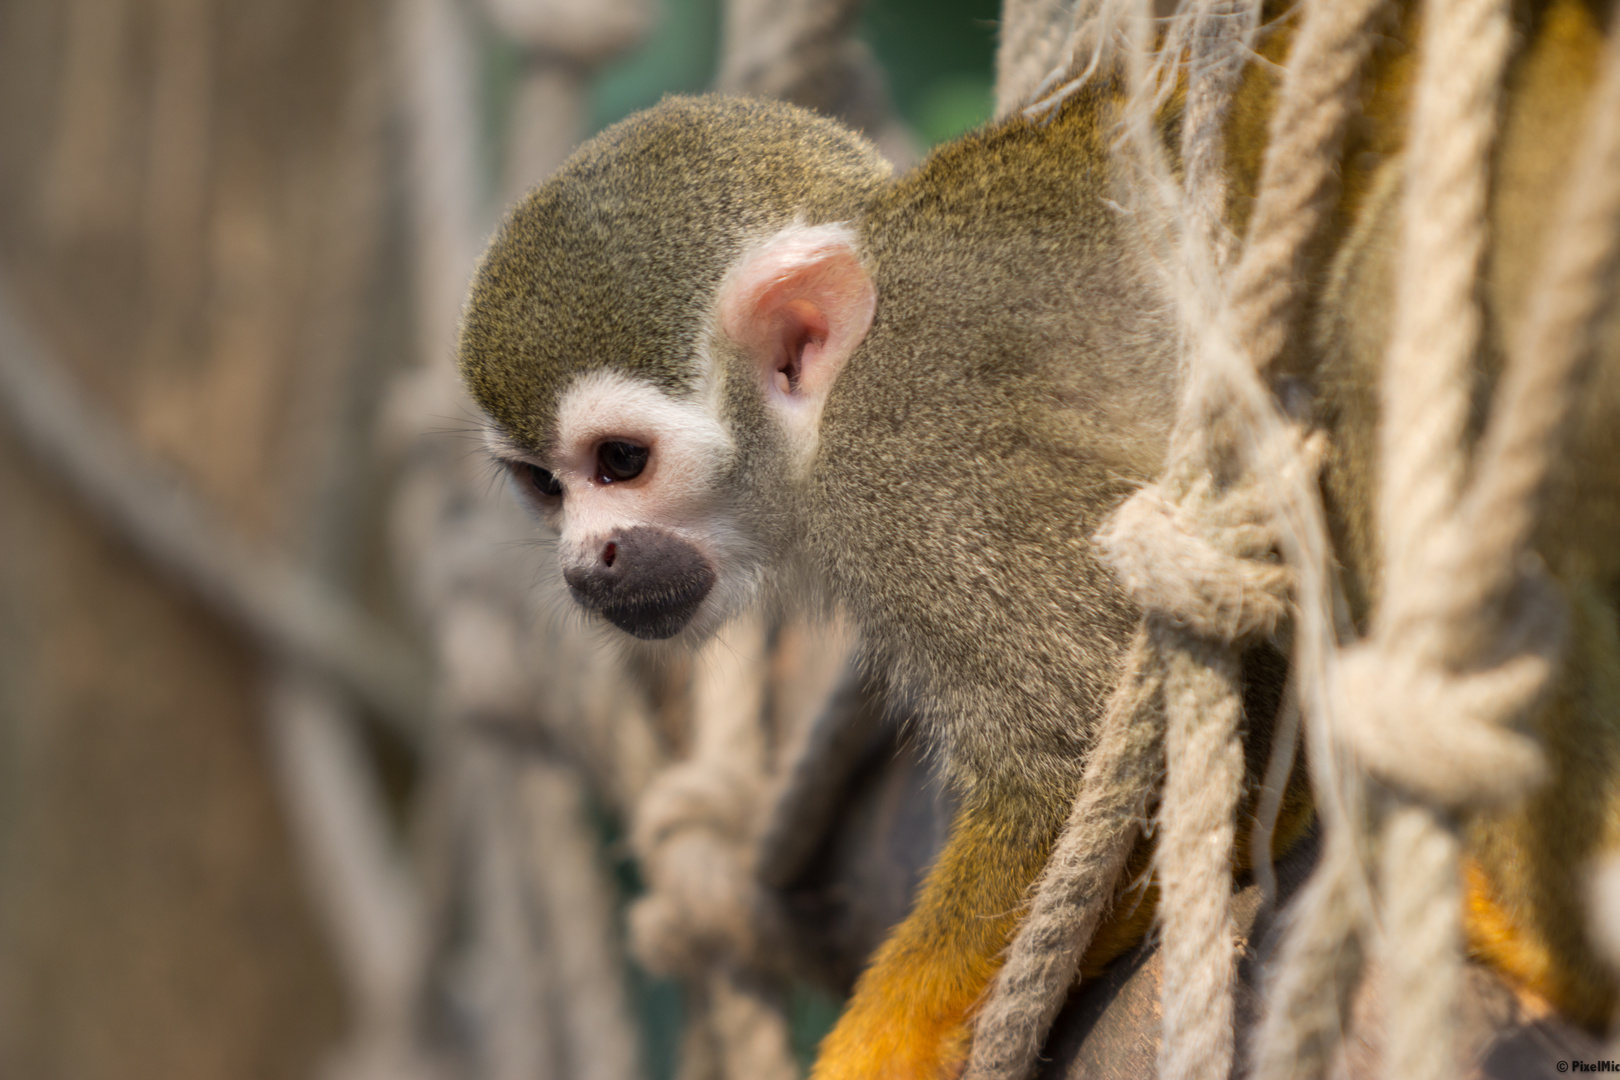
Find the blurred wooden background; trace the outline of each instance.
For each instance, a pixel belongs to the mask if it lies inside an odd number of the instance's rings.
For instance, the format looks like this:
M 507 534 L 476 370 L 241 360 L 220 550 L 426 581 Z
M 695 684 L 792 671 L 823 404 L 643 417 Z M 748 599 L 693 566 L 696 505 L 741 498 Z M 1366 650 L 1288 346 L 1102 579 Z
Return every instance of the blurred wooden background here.
M 155 466 L 170 471 L 246 543 L 285 555 L 412 641 L 426 666 L 442 645 L 411 603 L 413 565 L 392 535 L 411 424 L 440 429 L 438 449 L 468 474 L 470 417 L 397 407 L 402 376 L 443 357 L 454 309 L 425 298 L 431 240 L 412 216 L 413 109 L 399 68 L 408 4 L 363 0 L 0 0 L 0 283 L 69 383 Z M 274 660 L 232 620 L 135 551 L 0 422 L 0 1075 L 21 1080 L 276 1078 L 314 1075 L 356 1022 L 356 999 L 323 920 L 265 727 Z M 670 89 L 706 86 L 720 57 L 721 12 L 714 3 L 684 0 L 606 38 L 600 54 L 544 58 L 509 16 L 523 4 L 440 4 L 461 27 L 471 116 L 464 214 L 474 242 L 505 197 L 535 178 L 569 141 Z M 858 27 L 888 68 L 893 98 L 918 147 L 988 114 L 994 3 L 874 3 Z M 362 711 L 356 727 L 392 828 L 416 851 L 438 744 L 409 745 Z M 670 1038 L 651 1035 L 652 1075 L 669 1075 Z M 561 5 L 529 4 L 555 27 Z

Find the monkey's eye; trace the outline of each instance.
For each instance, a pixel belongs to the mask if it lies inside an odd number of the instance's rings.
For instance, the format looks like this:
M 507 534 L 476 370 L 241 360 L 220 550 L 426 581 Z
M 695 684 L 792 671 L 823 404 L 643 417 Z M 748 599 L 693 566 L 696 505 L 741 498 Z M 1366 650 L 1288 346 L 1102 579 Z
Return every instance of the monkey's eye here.
M 609 441 L 600 444 L 597 451 L 598 481 L 608 483 L 631 480 L 643 472 L 649 457 L 649 448 L 625 441 Z
M 528 462 L 514 462 L 512 467 L 520 482 L 526 484 L 541 495 L 550 498 L 562 497 L 563 491 L 562 485 L 550 471 Z

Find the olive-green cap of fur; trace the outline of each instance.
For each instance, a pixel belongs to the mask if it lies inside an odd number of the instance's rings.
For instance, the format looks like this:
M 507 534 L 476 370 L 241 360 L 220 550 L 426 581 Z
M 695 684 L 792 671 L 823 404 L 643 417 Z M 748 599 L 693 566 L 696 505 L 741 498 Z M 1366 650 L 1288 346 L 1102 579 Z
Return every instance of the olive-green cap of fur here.
M 602 132 L 513 208 L 478 266 L 462 323 L 459 351 L 462 373 L 474 398 L 511 437 L 536 450 L 544 448 L 559 394 L 577 374 L 602 369 L 622 371 L 677 394 L 692 391 L 698 374 L 697 355 L 719 280 L 747 243 L 798 218 L 809 224 L 854 219 L 887 178 L 890 169 L 868 142 L 839 125 L 800 108 L 775 102 L 708 96 L 671 98 Z

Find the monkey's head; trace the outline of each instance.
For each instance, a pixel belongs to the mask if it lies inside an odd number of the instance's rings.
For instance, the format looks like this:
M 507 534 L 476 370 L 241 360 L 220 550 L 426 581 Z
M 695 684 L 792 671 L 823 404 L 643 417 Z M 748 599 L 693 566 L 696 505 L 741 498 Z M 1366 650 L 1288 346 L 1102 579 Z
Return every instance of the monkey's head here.
M 854 225 L 891 170 L 869 143 L 833 122 L 779 102 L 673 97 L 595 137 L 512 210 L 482 259 L 465 309 L 459 349 L 463 378 L 491 421 L 490 444 L 524 498 L 557 529 L 563 576 L 578 603 L 640 639 L 706 635 L 750 602 L 787 558 L 800 527 L 804 476 L 816 447 L 822 405 L 841 367 L 870 328 L 877 298 Z

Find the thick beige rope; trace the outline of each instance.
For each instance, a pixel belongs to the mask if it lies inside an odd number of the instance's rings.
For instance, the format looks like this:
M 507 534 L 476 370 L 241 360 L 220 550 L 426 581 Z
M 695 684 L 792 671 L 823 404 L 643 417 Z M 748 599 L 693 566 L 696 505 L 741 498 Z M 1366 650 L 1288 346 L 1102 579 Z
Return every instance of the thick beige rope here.
M 1386 377 L 1385 470 L 1386 599 L 1370 649 L 1355 658 L 1385 678 L 1361 701 L 1349 736 L 1374 775 L 1396 786 L 1397 795 L 1382 830 L 1389 1013 L 1393 1016 L 1385 1057 L 1395 1076 L 1446 1076 L 1458 1067 L 1450 1035 L 1461 972 L 1458 810 L 1520 795 L 1540 776 L 1540 753 L 1511 727 L 1535 705 L 1557 671 L 1563 604 L 1527 557 L 1549 477 L 1558 461 L 1620 251 L 1620 45 L 1611 30 L 1602 78 L 1589 108 L 1589 125 L 1524 335 L 1513 347 L 1478 456 L 1472 486 L 1462 492 L 1467 396 L 1479 329 L 1473 300 L 1483 251 L 1489 141 L 1509 31 L 1507 4 L 1451 0 L 1426 16 L 1446 55 L 1428 47 L 1420 74 L 1407 191 L 1402 299 Z M 1415 749 L 1430 751 L 1419 771 L 1404 757 Z M 1433 320 L 1449 311 L 1453 319 L 1442 329 Z
M 1234 1042 L 1233 986 L 1236 970 L 1236 930 L 1231 911 L 1232 871 L 1237 806 L 1242 794 L 1245 766 L 1241 728 L 1243 713 L 1238 655 L 1231 644 L 1164 626 L 1162 647 L 1166 654 L 1166 776 L 1159 814 L 1160 827 L 1154 862 L 1161 890 L 1159 922 L 1162 929 L 1163 977 L 1161 985 L 1162 1031 L 1158 1055 L 1159 1075 L 1166 1080 L 1226 1080 L 1231 1071 Z
M 1042 1042 L 1073 980 L 1082 954 L 1117 896 L 1117 884 L 1143 827 L 1162 761 L 1162 718 L 1159 714 L 1161 673 L 1154 664 L 1146 630 L 1139 632 L 1123 664 L 1125 673 L 1109 703 L 1067 824 L 1035 888 L 1030 914 L 1024 920 L 978 1019 L 966 1080 L 1024 1080 L 1033 1070 Z
M 1571 208 L 1523 341 L 1514 348 L 1470 492 L 1459 495 L 1464 458 L 1459 419 L 1478 332 L 1473 297 L 1483 245 L 1484 183 L 1507 36 L 1504 8 L 1483 0 L 1460 0 L 1430 15 L 1417 121 L 1411 170 L 1422 179 L 1408 191 L 1408 281 L 1392 360 L 1385 454 L 1403 473 L 1385 488 L 1385 516 L 1405 514 L 1386 562 L 1402 598 L 1381 614 L 1373 644 L 1339 656 L 1325 573 L 1326 545 L 1316 498 L 1301 481 L 1311 448 L 1287 437 L 1288 423 L 1243 380 L 1216 389 L 1232 396 L 1230 414 L 1194 373 L 1186 399 L 1204 423 L 1186 425 L 1193 439 L 1214 439 L 1206 425 L 1233 424 L 1231 443 L 1254 471 L 1288 490 L 1272 501 L 1273 521 L 1242 497 L 1242 462 L 1219 491 L 1223 456 L 1138 495 L 1101 538 L 1139 600 L 1227 637 L 1274 607 L 1286 575 L 1256 558 L 1268 535 L 1296 573 L 1297 655 L 1327 838 L 1322 866 L 1292 915 L 1257 1046 L 1255 1075 L 1265 1078 L 1322 1075 L 1339 1043 L 1349 989 L 1359 976 L 1368 915 L 1362 781 L 1331 738 L 1405 795 L 1374 801 L 1383 823 L 1379 852 L 1391 993 L 1390 1072 L 1400 1076 L 1444 1075 L 1456 1067 L 1450 1033 L 1459 954 L 1455 809 L 1509 796 L 1537 774 L 1535 749 L 1502 726 L 1524 712 L 1546 684 L 1556 652 L 1559 605 L 1523 568 L 1538 509 L 1616 266 L 1620 215 L 1620 74 L 1605 82 L 1593 102 L 1593 132 L 1572 185 Z M 1299 308 L 1306 250 L 1325 213 L 1358 73 L 1370 47 L 1379 0 L 1310 4 L 1288 64 L 1250 229 L 1210 350 L 1219 364 L 1223 348 L 1263 374 L 1284 354 Z M 1043 919 L 1058 908 L 1050 871 L 980 1021 L 971 1076 L 1015 1076 L 1045 1029 L 1031 987 L 1057 985 L 1095 926 L 1084 899 L 1093 880 L 1062 882 L 1078 898 L 1068 928 Z M 1218 707 L 1220 655 L 1191 666 L 1179 688 L 1146 652 L 1132 661 L 1154 669 L 1172 703 L 1180 692 L 1199 703 L 1187 715 Z M 1197 1069 L 1184 1061 L 1167 993 L 1164 1071 Z M 1171 853 L 1164 838 L 1160 874 L 1184 872 L 1198 857 Z M 1197 195 L 1189 194 L 1178 240 L 1196 242 Z M 1265 600 L 1233 583 L 1266 572 Z M 1223 727 L 1204 716 L 1181 733 L 1208 737 Z M 1510 658 L 1487 670 L 1471 670 L 1487 647 Z M 1243 528 L 1221 538 L 1219 506 Z M 1022 955 L 1037 931 L 1049 950 L 1042 956 Z M 1201 237 L 1219 266 L 1219 232 Z M 1167 951 L 1177 920 L 1166 900 Z M 1351 706 L 1349 723 L 1336 701 L 1348 692 Z M 1406 382 L 1407 359 L 1425 369 Z M 1167 972 L 1186 964 L 1167 955 Z
M 1166 473 L 1135 505 L 1173 508 L 1193 535 L 1240 573 L 1223 575 L 1224 581 L 1252 586 L 1276 608 L 1256 611 L 1247 600 L 1207 621 L 1198 619 L 1183 598 L 1207 596 L 1203 589 L 1170 596 L 1137 594 L 1164 666 L 1166 776 L 1158 814 L 1159 830 L 1154 862 L 1161 893 L 1158 916 L 1163 940 L 1162 1023 L 1157 1069 L 1165 1080 L 1226 1080 L 1232 1068 L 1236 934 L 1230 906 L 1236 816 L 1245 774 L 1239 640 L 1275 629 L 1286 584 L 1280 568 L 1259 563 L 1273 545 L 1265 524 L 1267 506 L 1254 506 L 1253 491 L 1231 490 L 1230 429 L 1219 420 L 1224 389 L 1201 348 L 1210 310 L 1203 304 L 1184 303 L 1187 384 Z M 1184 181 L 1179 195 L 1181 272 L 1189 283 L 1204 277 L 1216 280 L 1232 246 L 1224 224 L 1225 197 L 1223 120 L 1258 14 L 1250 5 L 1212 0 L 1187 13 L 1192 27 L 1183 144 Z M 1183 545 L 1166 545 L 1151 551 L 1152 573 L 1122 573 L 1124 580 L 1164 582 L 1163 563 L 1173 561 L 1172 586 L 1192 583 Z M 1140 80 L 1133 88 L 1137 153 L 1149 163 L 1160 159 L 1148 109 L 1147 87 Z M 1107 554 L 1116 558 L 1129 540 L 1139 547 L 1146 534 L 1129 535 L 1130 515 L 1110 522 L 1098 541 Z M 1200 291 L 1188 284 L 1182 296 L 1191 301 Z
M 1406 158 L 1400 258 L 1401 287 L 1396 290 L 1393 335 L 1386 360 L 1382 407 L 1382 473 L 1379 504 L 1386 561 L 1380 621 L 1386 633 L 1404 632 L 1403 619 L 1425 619 L 1442 604 L 1433 580 L 1435 538 L 1454 514 L 1463 479 L 1470 375 L 1479 344 L 1482 320 L 1475 294 L 1486 245 L 1489 156 L 1496 128 L 1498 91 L 1510 42 L 1509 10 L 1505 0 L 1425 0 L 1423 37 Z
M 1353 935 L 1365 917 L 1363 876 L 1354 843 L 1334 838 L 1336 829 L 1358 815 L 1343 793 L 1339 758 L 1327 742 L 1323 721 L 1334 705 L 1336 643 L 1327 580 L 1327 541 L 1317 494 L 1299 473 L 1306 461 L 1275 441 L 1267 452 L 1255 454 L 1254 472 L 1276 486 L 1276 543 L 1296 575 L 1295 674 L 1312 744 L 1312 769 L 1329 838 L 1317 876 L 1296 902 L 1277 975 L 1271 983 L 1256 1045 L 1254 1076 L 1268 1080 L 1315 1075 L 1328 1066 L 1362 957 Z M 1360 72 L 1372 45 L 1371 29 L 1384 6 L 1382 0 L 1320 0 L 1307 4 L 1284 70 L 1264 156 L 1256 202 L 1239 261 L 1232 272 L 1222 321 L 1233 351 L 1256 376 L 1270 371 L 1282 356 L 1299 313 L 1309 244 L 1320 230 L 1331 201 L 1346 123 L 1356 108 Z M 1295 473 L 1289 483 L 1275 484 L 1288 471 Z
M 1497 99 L 1511 41 L 1508 0 L 1427 0 L 1405 173 L 1400 265 L 1392 339 L 1384 369 L 1380 501 L 1384 586 L 1372 640 L 1356 649 L 1346 664 L 1352 703 L 1347 730 L 1362 760 L 1406 791 L 1381 809 L 1378 886 L 1383 901 L 1380 945 L 1387 1012 L 1384 1064 L 1390 1075 L 1414 1080 L 1447 1077 L 1456 1071 L 1455 1012 L 1462 981 L 1459 825 L 1433 779 L 1465 796 L 1484 778 L 1493 796 L 1510 794 L 1534 779 L 1539 761 L 1536 749 L 1498 726 L 1528 705 L 1552 670 L 1549 664 L 1513 664 L 1507 681 L 1493 671 L 1485 690 L 1448 679 L 1448 613 L 1463 614 L 1446 595 L 1466 576 L 1444 573 L 1442 544 L 1454 520 L 1466 462 L 1469 382 L 1483 327 L 1476 292 L 1487 243 L 1486 224 L 1491 149 L 1497 122 Z M 1395 732 L 1414 729 L 1437 736 L 1424 741 L 1440 753 L 1378 769 L 1369 758 L 1403 742 Z
M 1152 643 L 1140 642 L 1120 693 L 1134 693 L 1144 664 L 1163 680 L 1172 717 L 1169 750 L 1182 765 L 1171 764 L 1158 869 L 1165 886 L 1166 970 L 1164 1055 L 1160 1064 L 1166 1075 L 1226 1076 L 1231 1066 L 1233 940 L 1229 910 L 1231 839 L 1244 770 L 1234 640 L 1274 629 L 1283 612 L 1287 573 L 1263 558 L 1280 544 L 1270 519 L 1274 496 L 1252 484 L 1233 484 L 1232 431 L 1212 434 L 1211 425 L 1240 398 L 1266 395 L 1223 386 L 1219 358 L 1193 364 L 1166 480 L 1134 496 L 1098 539 L 1127 586 L 1153 617 Z M 1172 197 L 1162 249 L 1183 266 L 1190 339 L 1204 345 L 1204 332 L 1217 329 L 1218 268 L 1225 254 L 1218 122 L 1240 62 L 1253 8 L 1208 2 L 1184 17 L 1193 20 L 1195 114 L 1189 127 L 1192 190 Z M 1085 901 L 1107 892 L 1051 872 L 1038 885 L 1035 902 L 979 1022 L 970 1076 L 1023 1076 L 1049 1020 L 1065 982 L 1051 977 L 1054 962 L 1068 976 L 1096 922 Z M 1291 233 L 1280 242 L 1263 232 L 1258 252 L 1268 256 L 1269 272 L 1293 286 L 1322 192 L 1326 190 L 1363 50 L 1346 63 L 1323 65 L 1318 51 L 1355 45 L 1372 6 L 1346 29 L 1333 18 L 1344 6 L 1312 9 L 1300 58 L 1316 61 L 1308 77 L 1292 75 L 1318 98 L 1318 109 L 1288 112 L 1268 172 L 1281 173 L 1295 216 L 1257 215 L 1261 223 Z M 1134 138 L 1127 141 L 1147 177 L 1146 190 L 1170 188 L 1151 117 L 1159 93 L 1146 66 L 1147 12 L 1140 11 L 1133 26 L 1139 47 L 1126 53 L 1134 95 Z M 1101 49 L 1122 19 L 1104 2 L 1075 16 Z M 1101 842 L 1108 853 L 1116 838 L 1081 832 L 1080 805 L 1059 845 Z M 1277 432 L 1276 410 L 1264 399 L 1244 410 Z M 1301 181 L 1302 164 L 1327 152 L 1329 163 Z M 1050 926 L 1044 916 L 1063 910 L 1077 922 L 1067 929 Z M 1089 774 L 1080 801 L 1107 801 Z M 1283 430 L 1288 460 L 1299 460 L 1302 447 Z M 1287 321 L 1293 309 L 1274 303 L 1271 320 Z M 1032 948 L 1034 942 L 1056 943 L 1056 955 Z M 1247 281 L 1265 283 L 1268 277 L 1250 266 Z M 1105 727 L 1100 754 L 1118 735 Z M 1159 649 L 1171 660 L 1151 660 Z
M 1611 33 L 1602 79 L 1589 107 L 1589 131 L 1574 166 L 1567 205 L 1551 236 L 1550 255 L 1523 337 L 1513 344 L 1490 425 L 1477 452 L 1474 484 L 1461 495 L 1462 425 L 1474 343 L 1466 337 L 1482 241 L 1485 150 L 1494 116 L 1490 68 L 1501 64 L 1503 13 L 1473 7 L 1430 17 L 1431 33 L 1448 46 L 1444 55 L 1429 47 L 1433 97 L 1418 107 L 1437 110 L 1414 130 L 1414 155 L 1422 156 L 1425 137 L 1451 144 L 1427 165 L 1408 164 L 1424 181 L 1408 187 L 1408 213 L 1422 221 L 1408 232 L 1407 260 L 1405 340 L 1391 357 L 1390 396 L 1399 400 L 1386 418 L 1386 492 L 1420 489 L 1384 511 L 1391 549 L 1407 559 L 1401 570 L 1388 563 L 1387 601 L 1373 642 L 1349 655 L 1345 680 L 1352 688 L 1384 690 L 1370 701 L 1364 692 L 1345 735 L 1366 767 L 1408 794 L 1385 813 L 1379 862 L 1384 886 L 1389 1029 L 1387 1059 L 1392 1076 L 1446 1076 L 1458 1067 L 1450 1033 L 1459 969 L 1457 840 L 1448 810 L 1513 796 L 1537 775 L 1535 750 L 1503 727 L 1527 709 L 1550 677 L 1556 653 L 1559 604 L 1524 567 L 1545 486 L 1556 462 L 1620 254 L 1620 37 Z M 1290 1061 L 1278 1050 L 1302 1025 L 1268 1023 L 1260 1035 L 1261 1077 L 1317 1075 L 1326 1067 L 1319 1043 Z M 1278 987 L 1332 965 L 1332 957 L 1302 958 L 1314 935 L 1305 927 L 1285 946 Z M 1424 325 L 1447 300 L 1466 310 L 1436 337 Z M 1485 653 L 1510 658 L 1484 671 L 1474 667 Z M 1474 115 L 1465 120 L 1447 112 L 1471 99 Z M 1321 893 L 1343 885 L 1342 875 L 1320 877 Z M 1470 69 L 1474 76 L 1466 86 L 1443 85 Z M 1450 360 L 1449 385 L 1430 382 Z M 1458 38 L 1475 36 L 1473 64 Z M 1439 258 L 1467 267 L 1435 273 Z M 1428 276 L 1440 294 L 1419 291 Z M 1317 954 L 1335 939 L 1329 934 L 1316 943 Z
M 1304 1080 L 1327 1075 L 1349 1017 L 1350 992 L 1363 970 L 1364 955 L 1359 930 L 1364 923 L 1367 905 L 1359 881 L 1360 858 L 1351 829 L 1340 826 L 1327 831 L 1320 863 L 1287 914 L 1287 928 L 1266 986 L 1266 1008 L 1253 1040 L 1251 1076 L 1254 1080 Z
M 1566 206 L 1549 239 L 1549 255 L 1522 334 L 1513 347 L 1497 393 L 1500 405 L 1476 452 L 1478 479 L 1463 500 L 1460 537 L 1468 539 L 1480 572 L 1457 596 L 1458 605 L 1469 608 L 1500 603 L 1511 589 L 1513 575 L 1531 541 L 1578 390 L 1586 375 L 1596 347 L 1596 333 L 1607 304 L 1613 304 L 1620 267 L 1620 27 L 1610 26 L 1598 85 L 1587 108 L 1587 128 L 1571 170 Z
M 1318 227 L 1363 51 L 1357 43 L 1371 9 L 1313 8 L 1301 33 L 1301 49 L 1286 81 L 1311 107 L 1281 110 L 1273 131 L 1261 202 L 1229 295 L 1223 302 L 1219 269 L 1227 260 L 1218 118 L 1205 96 L 1221 102 L 1231 91 L 1198 85 L 1199 49 L 1209 38 L 1203 26 L 1241 12 L 1212 5 L 1196 12 L 1185 184 L 1171 250 L 1179 252 L 1185 278 L 1180 303 L 1193 349 L 1171 465 L 1164 479 L 1130 501 L 1099 539 L 1126 582 L 1156 582 L 1137 599 L 1174 619 L 1175 630 L 1166 633 L 1167 772 L 1156 866 L 1161 885 L 1165 956 L 1161 1076 L 1225 1078 L 1232 1071 L 1235 946 L 1230 910 L 1232 844 L 1244 773 L 1237 642 L 1273 630 L 1280 619 L 1290 574 L 1271 560 L 1285 549 L 1276 480 L 1290 475 L 1296 516 L 1313 517 L 1314 495 L 1293 488 L 1314 470 L 1315 447 L 1302 440 L 1256 377 L 1274 359 L 1295 315 L 1305 245 Z M 1214 579 L 1239 590 L 1240 603 L 1224 602 L 1227 619 L 1197 619 L 1209 606 L 1211 559 L 1186 559 L 1187 545 L 1162 544 L 1142 528 L 1149 507 L 1174 505 L 1188 535 L 1201 536 L 1232 568 Z M 1272 302 L 1233 308 L 1260 293 Z M 1226 79 L 1232 79 L 1240 53 L 1233 47 Z
M 1358 105 L 1359 74 L 1374 41 L 1370 29 L 1383 7 L 1385 0 L 1309 0 L 1288 57 L 1273 116 L 1255 204 L 1240 261 L 1232 276 L 1229 305 L 1231 337 L 1257 371 L 1267 372 L 1283 351 L 1304 295 L 1301 283 L 1308 244 L 1320 230 L 1336 180 L 1345 126 Z
M 1399 290 L 1396 336 L 1387 375 L 1385 468 L 1383 509 L 1390 540 L 1385 597 L 1433 596 L 1433 563 L 1419 561 L 1441 518 L 1452 510 L 1461 472 L 1461 434 L 1466 415 L 1466 371 L 1479 335 L 1472 293 L 1485 243 L 1483 228 L 1489 140 L 1495 125 L 1494 97 L 1506 55 L 1505 10 L 1475 6 L 1430 11 L 1408 173 L 1405 251 L 1410 282 Z M 1411 807 L 1389 817 L 1381 853 L 1387 900 L 1385 963 L 1392 990 L 1387 1064 L 1394 1076 L 1442 1076 L 1455 1065 L 1450 1023 L 1460 967 L 1455 839 L 1427 810 Z M 1338 955 L 1360 956 L 1352 941 L 1359 928 L 1352 896 L 1360 855 L 1348 837 L 1335 836 L 1312 889 L 1303 898 L 1259 1036 L 1257 1077 L 1320 1075 L 1331 1059 L 1355 966 Z M 1435 685 L 1429 666 L 1440 658 L 1407 642 L 1386 654 L 1351 656 L 1340 685 L 1353 691 L 1373 687 L 1395 691 L 1382 700 L 1424 708 L 1424 716 L 1403 712 L 1401 724 L 1419 726 L 1444 712 L 1443 704 L 1410 693 L 1418 684 Z M 1266 317 L 1293 302 L 1274 289 L 1250 288 L 1246 310 Z M 1287 334 L 1273 332 L 1262 339 L 1270 356 L 1281 354 Z M 1410 771 L 1433 773 L 1434 756 L 1406 760 Z M 1431 677 L 1392 680 L 1396 666 Z M 1361 827 L 1341 812 L 1336 829 Z

